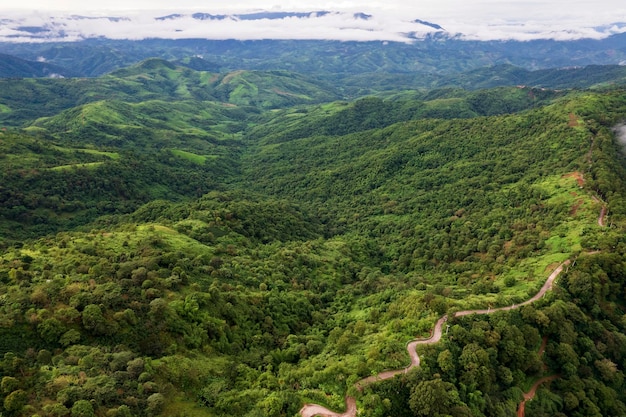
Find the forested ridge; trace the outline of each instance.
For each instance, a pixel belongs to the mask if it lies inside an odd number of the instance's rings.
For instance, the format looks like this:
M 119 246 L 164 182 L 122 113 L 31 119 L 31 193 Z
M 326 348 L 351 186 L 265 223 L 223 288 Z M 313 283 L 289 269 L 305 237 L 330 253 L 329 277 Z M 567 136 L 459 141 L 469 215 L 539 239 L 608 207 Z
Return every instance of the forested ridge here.
M 142 40 L 86 39 L 79 42 L 0 42 L 0 52 L 14 56 L 0 63 L 0 71 L 18 76 L 32 76 L 32 67 L 42 68 L 41 60 L 57 74 L 75 74 L 88 77 L 97 77 L 156 56 L 170 60 L 193 69 L 224 72 L 243 69 L 264 71 L 279 68 L 297 72 L 342 79 L 336 87 L 350 91 L 369 91 L 374 86 L 379 87 L 387 83 L 387 90 L 403 89 L 408 81 L 414 87 L 434 87 L 454 74 L 472 77 L 484 67 L 513 65 L 518 68 L 497 68 L 497 74 L 491 73 L 491 81 L 501 85 L 532 84 L 547 81 L 545 75 L 550 72 L 565 74 L 560 85 L 541 85 L 554 88 L 588 87 L 599 82 L 597 77 L 612 71 L 621 72 L 618 65 L 626 56 L 623 51 L 624 33 L 602 39 L 582 39 L 563 42 L 550 39 L 526 41 L 472 41 L 457 37 L 436 35 L 414 42 L 364 42 L 321 40 L 254 40 L 160 39 L 154 38 Z M 475 79 L 463 86 L 471 89 L 488 87 Z M 572 73 L 587 74 L 574 82 L 566 80 Z M 580 67 L 596 65 L 592 72 Z M 30 67 L 28 71 L 24 71 L 25 64 Z M 531 83 L 520 80 L 536 80 Z
M 615 128 L 626 119 L 626 92 L 616 87 L 558 91 L 519 86 L 470 91 L 457 88 L 412 91 L 348 100 L 323 83 L 285 72 L 238 72 L 218 74 L 182 68 L 161 60 L 150 60 L 94 80 L 8 80 L 0 95 L 0 117 L 9 123 L 0 133 L 0 403 L 2 416 L 295 416 L 306 402 L 342 411 L 346 394 L 355 397 L 361 416 L 513 416 L 526 391 L 541 377 L 552 376 L 526 405 L 526 416 L 625 416 L 626 319 L 624 314 L 626 175 L 624 156 Z M 357 380 L 409 364 L 406 342 L 427 335 L 441 315 L 448 314 L 450 326 L 439 343 L 418 347 L 422 365 L 398 377 L 356 389 Z M 454 317 L 456 311 L 500 307 L 523 302 L 536 293 L 555 266 L 568 261 L 553 290 L 533 304 L 484 316 Z M 60 101 L 40 105 L 23 97 L 20 90 L 60 96 Z

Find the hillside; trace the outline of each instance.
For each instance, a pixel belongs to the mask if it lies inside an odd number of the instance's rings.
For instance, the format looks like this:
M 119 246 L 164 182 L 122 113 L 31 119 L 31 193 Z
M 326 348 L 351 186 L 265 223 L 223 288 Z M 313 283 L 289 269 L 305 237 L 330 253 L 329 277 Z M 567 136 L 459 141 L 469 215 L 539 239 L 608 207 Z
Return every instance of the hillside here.
M 604 84 L 614 84 L 623 85 L 626 80 L 626 67 L 619 65 L 612 65 L 602 66 L 592 65 L 581 67 L 577 66 L 557 69 L 540 69 L 531 71 L 509 65 L 497 65 L 492 67 L 473 70 L 459 76 L 446 77 L 437 84 L 442 85 L 450 85 L 470 89 L 491 88 L 504 85 L 522 85 L 555 89 L 582 88 L 587 88 Z
M 13 56 L 5 54 L 0 54 L 0 78 L 20 78 L 43 77 L 60 78 L 77 75 L 76 73 L 59 66 L 43 62 L 31 61 L 26 60 Z
M 196 94 L 186 94 L 185 85 L 191 85 L 207 73 L 186 71 L 165 61 L 151 60 L 92 83 L 83 82 L 85 91 L 110 83 L 101 93 L 112 91 L 108 99 L 88 102 L 52 115 L 31 120 L 25 129 L 11 134 L 6 144 L 3 195 L 11 204 L 0 209 L 0 216 L 5 219 L 4 238 L 10 240 L 23 236 L 33 237 L 83 225 L 104 214 L 126 213 L 153 199 L 163 198 L 176 201 L 198 196 L 210 190 L 224 188 L 225 184 L 235 181 L 240 169 L 240 155 L 253 142 L 279 142 L 306 137 L 311 134 L 343 135 L 368 129 L 386 127 L 398 122 L 426 118 L 472 118 L 476 116 L 515 112 L 551 102 L 564 93 L 515 87 L 486 91 L 440 90 L 427 93 L 401 93 L 389 99 L 365 98 L 352 103 L 337 102 L 321 105 L 302 105 L 264 112 L 264 102 L 242 105 L 232 104 L 234 94 L 225 98 L 228 102 L 198 99 Z M 218 86 L 235 83 L 238 77 L 251 77 L 250 89 L 262 92 L 264 83 L 271 81 L 292 91 L 305 91 L 311 84 L 284 86 L 284 78 L 295 84 L 298 76 L 261 77 L 257 75 L 233 73 L 227 81 L 215 81 Z M 128 94 L 127 83 L 139 79 L 147 86 L 132 97 Z M 19 88 L 20 81 L 5 93 L 5 102 L 15 107 L 12 93 Z M 47 89 L 48 81 L 24 80 Z M 45 114 L 56 107 L 49 102 L 40 112 Z M 79 80 L 69 80 L 62 88 L 74 87 Z M 241 99 L 248 100 L 252 94 L 239 93 Z M 177 88 L 164 88 L 173 79 Z M 33 112 L 38 109 L 37 102 L 32 102 Z M 322 100 L 302 98 L 303 102 Z
M 624 379 L 626 328 L 624 300 L 626 164 L 614 128 L 626 119 L 626 92 L 614 86 L 565 90 L 512 86 L 484 89 L 396 90 L 380 96 L 349 100 L 318 78 L 273 71 L 234 71 L 226 74 L 198 71 L 153 58 L 96 79 L 42 80 L 6 80 L 0 95 L 4 118 L 15 126 L 0 131 L 0 367 L 0 412 L 9 416 L 294 416 L 308 403 L 343 412 L 347 394 L 363 416 L 511 416 L 535 381 L 550 378 L 526 406 L 527 415 L 622 415 L 626 410 Z M 419 346 L 420 366 L 358 389 L 355 382 L 409 365 L 407 342 L 427 335 L 443 314 L 449 314 L 448 328 L 439 327 L 440 342 Z M 532 298 L 559 265 L 565 266 L 552 290 L 531 304 L 486 315 L 459 315 L 455 312 L 515 306 Z M 621 76 L 615 68 L 589 68 L 586 78 L 598 83 Z M 506 67 L 502 78 L 529 75 Z
M 315 78 L 282 71 L 259 72 L 251 71 L 235 71 L 231 73 L 213 73 L 185 68 L 161 59 L 148 59 L 133 66 L 96 79 L 81 78 L 36 80 L 32 79 L 15 80 L 11 79 L 0 79 L 0 104 L 2 108 L 0 122 L 5 126 L 20 126 L 41 116 L 52 116 L 63 110 L 105 99 L 136 103 L 148 100 L 192 100 L 223 103 L 238 106 L 251 106 L 262 109 L 277 108 L 300 104 L 308 104 L 333 100 L 340 97 L 331 87 Z
M 242 133 L 265 109 L 332 100 L 337 97 L 330 87 L 300 75 L 282 72 L 260 72 L 239 71 L 227 74 L 214 74 L 181 67 L 160 59 L 152 59 L 97 79 L 0 80 L 4 87 L 0 95 L 0 118 L 9 125 L 26 127 L 20 130 L 9 129 L 3 146 L 6 164 L 1 174 L 5 180 L 0 190 L 7 204 L 0 209 L 2 239 L 12 241 L 21 237 L 34 237 L 83 225 L 102 215 L 127 213 L 152 200 L 162 198 L 174 201 L 197 197 L 211 190 L 222 189 L 228 177 L 238 172 Z

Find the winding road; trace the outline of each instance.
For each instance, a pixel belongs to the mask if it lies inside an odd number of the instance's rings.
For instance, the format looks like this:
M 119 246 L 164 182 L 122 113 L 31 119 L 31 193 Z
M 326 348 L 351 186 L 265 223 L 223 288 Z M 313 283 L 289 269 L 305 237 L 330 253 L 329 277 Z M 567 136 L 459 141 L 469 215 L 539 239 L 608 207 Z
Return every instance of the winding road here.
M 412 340 L 406 345 L 411 361 L 407 367 L 401 369 L 386 371 L 360 380 L 355 383 L 355 387 L 360 391 L 369 384 L 392 378 L 400 374 L 405 373 L 420 365 L 420 358 L 416 351 L 416 346 L 438 343 L 442 337 L 444 324 L 447 320 L 447 315 L 443 315 L 436 323 L 429 338 Z M 470 310 L 456 312 L 452 317 L 459 317 L 474 314 L 489 314 L 498 311 L 505 311 L 512 310 L 539 300 L 553 286 L 554 282 L 565 266 L 569 265 L 570 261 L 566 260 L 553 271 L 537 294 L 529 299 L 519 304 L 492 309 Z M 357 413 L 356 398 L 346 395 L 346 411 L 342 413 L 333 412 L 322 406 L 314 404 L 305 404 L 300 411 L 301 417 L 312 417 L 316 416 L 327 417 L 355 417 Z M 559 376 L 551 376 L 542 378 L 535 383 L 529 392 L 524 394 L 524 399 L 518 410 L 518 416 L 524 416 L 525 402 L 534 397 L 536 389 L 543 383 L 554 379 Z M 597 222 L 600 227 L 605 227 L 606 206 L 602 205 Z M 582 174 L 574 173 L 580 187 L 584 184 Z M 598 198 L 592 197 L 595 201 L 599 202 Z M 541 348 L 545 348 L 545 340 Z
M 393 378 L 397 375 L 407 372 L 420 365 L 420 358 L 416 351 L 416 346 L 421 345 L 434 344 L 440 341 L 443 333 L 443 327 L 448 318 L 445 314 L 436 323 L 429 338 L 412 340 L 407 345 L 407 350 L 411 359 L 411 363 L 406 367 L 401 369 L 386 371 L 380 373 L 357 381 L 355 385 L 359 391 L 368 385 L 375 382 Z M 460 317 L 475 314 L 490 314 L 499 311 L 506 311 L 515 309 L 534 302 L 544 296 L 547 291 L 551 289 L 555 280 L 562 271 L 564 266 L 569 265 L 570 261 L 568 260 L 559 265 L 550 275 L 542 287 L 535 296 L 519 304 L 499 308 L 475 310 L 467 310 L 454 313 L 453 317 Z M 346 412 L 341 413 L 334 412 L 322 406 L 315 404 L 305 404 L 300 411 L 301 417 L 311 417 L 315 416 L 330 417 L 355 417 L 357 412 L 355 397 L 346 396 Z M 542 382 L 546 379 L 538 381 L 537 385 Z

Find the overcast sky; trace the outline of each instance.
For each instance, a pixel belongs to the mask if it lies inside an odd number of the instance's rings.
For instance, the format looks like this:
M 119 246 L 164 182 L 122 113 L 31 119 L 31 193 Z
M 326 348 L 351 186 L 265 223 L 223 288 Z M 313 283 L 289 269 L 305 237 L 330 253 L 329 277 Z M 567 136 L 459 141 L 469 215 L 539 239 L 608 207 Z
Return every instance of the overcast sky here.
M 352 0 L 309 0 L 305 1 L 287 0 L 243 0 L 221 1 L 189 0 L 104 0 L 100 2 L 83 0 L 0 0 L 0 9 L 14 9 L 80 11 L 94 10 L 105 11 L 162 9 L 160 10 L 191 10 L 195 11 L 269 9 L 297 10 L 332 9 L 352 9 L 409 11 L 413 13 L 421 13 L 427 16 L 444 16 L 467 17 L 485 16 L 483 15 L 508 19 L 518 19 L 542 17 L 548 19 L 560 16 L 583 18 L 594 20 L 601 16 L 624 16 L 626 6 L 624 0 L 527 0 L 523 1 L 491 0 L 364 0 L 360 1 Z
M 305 1 L 285 0 L 241 0 L 219 1 L 195 0 L 102 0 L 98 2 L 90 0 L 0 0 L 0 39 L 8 37 L 19 38 L 14 26 L 3 25 L 2 17 L 27 16 L 20 22 L 22 26 L 42 24 L 52 12 L 58 18 L 50 26 L 64 27 L 65 36 L 97 36 L 141 38 L 146 37 L 190 37 L 254 39 L 263 37 L 280 38 L 326 38 L 346 40 L 399 40 L 409 33 L 429 29 L 410 23 L 417 18 L 438 24 L 452 34 L 462 33 L 469 39 L 531 39 L 542 38 L 571 39 L 583 37 L 600 38 L 616 33 L 626 32 L 626 25 L 611 25 L 615 23 L 626 22 L 626 0 L 532 0 L 518 1 L 496 0 L 314 0 Z M 209 24 L 188 18 L 174 22 L 155 22 L 154 17 L 176 12 L 199 12 L 216 13 L 260 10 L 301 11 L 338 10 L 347 12 L 365 12 L 375 16 L 368 22 L 351 21 L 349 13 L 338 16 L 326 16 L 313 19 L 289 19 L 261 22 L 231 21 Z M 67 12 L 99 16 L 133 15 L 132 22 L 92 22 L 88 24 L 60 18 Z M 137 13 L 148 9 L 150 13 Z

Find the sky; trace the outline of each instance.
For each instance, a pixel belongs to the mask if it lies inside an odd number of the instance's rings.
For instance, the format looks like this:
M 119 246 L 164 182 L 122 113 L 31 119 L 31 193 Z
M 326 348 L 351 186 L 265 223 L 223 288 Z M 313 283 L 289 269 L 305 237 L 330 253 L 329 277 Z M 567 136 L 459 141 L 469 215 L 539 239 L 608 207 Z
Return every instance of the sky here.
M 166 38 L 189 37 L 249 39 L 272 38 L 406 41 L 408 33 L 420 35 L 433 29 L 413 22 L 418 19 L 441 25 L 449 34 L 461 34 L 467 39 L 491 40 L 496 39 L 512 39 L 523 40 L 551 38 L 564 40 L 584 37 L 601 38 L 612 34 L 626 32 L 626 0 L 531 0 L 519 1 L 497 0 L 331 0 L 298 1 L 294 0 L 237 0 L 223 1 L 191 0 L 106 0 L 98 2 L 89 0 L 0 0 L 0 40 L 17 40 L 31 36 L 16 29 L 20 27 L 47 25 L 51 37 L 61 33 L 67 39 L 101 36 L 116 38 L 129 38 L 162 37 Z M 254 11 L 260 10 L 281 11 L 307 11 L 329 10 L 343 13 L 305 18 L 289 18 L 271 21 L 244 21 L 236 19 L 211 23 L 190 18 L 193 12 L 220 13 Z M 72 13 L 94 17 L 129 16 L 129 20 L 92 19 L 88 21 L 71 18 Z M 172 13 L 188 14 L 168 21 L 153 19 Z M 354 19 L 354 12 L 363 12 L 373 15 L 367 21 Z

